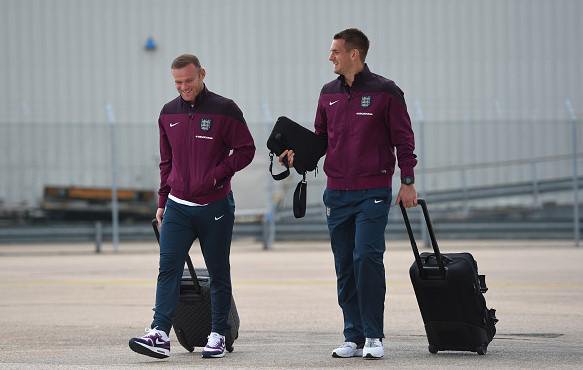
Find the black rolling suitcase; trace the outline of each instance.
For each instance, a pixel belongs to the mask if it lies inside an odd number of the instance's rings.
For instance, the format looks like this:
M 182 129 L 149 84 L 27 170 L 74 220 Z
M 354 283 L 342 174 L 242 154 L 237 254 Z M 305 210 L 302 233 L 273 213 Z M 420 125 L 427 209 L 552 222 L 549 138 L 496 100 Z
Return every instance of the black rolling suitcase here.
M 207 338 L 211 331 L 211 311 L 210 280 L 207 269 L 195 269 L 188 253 L 186 259 L 187 268 L 184 269 L 183 275 L 181 281 L 179 301 L 172 322 L 175 333 L 178 340 L 181 345 L 191 353 L 196 346 L 203 347 L 207 344 Z M 230 327 L 225 336 L 225 346 L 228 353 L 234 350 L 233 342 L 238 338 L 238 332 L 240 324 L 239 317 L 233 297 L 231 295 L 231 308 L 229 314 L 228 323 Z M 158 222 L 154 219 L 152 224 L 156 237 L 159 243 Z
M 484 275 L 479 275 L 476 261 L 470 253 L 440 253 L 429 215 L 426 203 L 422 198 L 417 200 L 422 209 L 429 233 L 434 253 L 419 253 L 405 208 L 400 205 L 407 230 L 415 257 L 415 261 L 410 268 L 409 272 L 423 320 L 429 345 L 429 352 L 434 353 L 447 350 L 470 351 L 483 355 L 487 352 L 487 347 L 496 333 L 495 325 L 497 321 L 494 309 L 488 309 L 483 295 L 487 290 Z

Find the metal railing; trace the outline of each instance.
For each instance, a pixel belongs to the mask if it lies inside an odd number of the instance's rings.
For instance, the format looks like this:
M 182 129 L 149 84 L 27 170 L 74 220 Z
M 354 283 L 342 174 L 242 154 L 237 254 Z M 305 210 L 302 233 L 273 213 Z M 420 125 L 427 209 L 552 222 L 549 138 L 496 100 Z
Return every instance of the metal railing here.
M 545 194 L 560 192 L 562 201 L 573 206 L 573 221 L 574 239 L 578 240 L 579 221 L 578 194 L 581 185 L 578 174 L 583 173 L 581 155 L 576 146 L 583 141 L 581 122 L 573 114 L 569 121 L 492 121 L 436 122 L 421 120 L 414 124 L 420 156 L 420 164 L 416 172 L 419 192 L 431 202 L 459 202 L 468 208 L 482 199 L 499 199 L 504 202 L 511 197 L 521 197 L 521 201 L 540 208 Z M 8 175 L 0 177 L 0 208 L 33 208 L 40 203 L 43 185 L 87 185 L 106 186 L 110 184 L 112 159 L 110 152 L 112 128 L 105 123 L 78 125 L 72 123 L 20 124 L 16 125 L 0 123 L 0 143 L 3 154 L 0 158 L 0 173 Z M 273 182 L 267 171 L 267 151 L 263 145 L 272 123 L 250 123 L 257 147 L 256 158 L 251 165 L 234 178 L 240 182 L 234 197 L 244 201 L 243 209 L 239 203 L 237 211 L 262 219 L 264 223 L 259 230 L 268 248 L 274 232 L 283 233 L 285 217 L 275 209 L 285 209 L 291 206 L 291 195 L 284 184 Z M 119 123 L 115 125 L 115 136 L 118 140 L 118 185 L 123 187 L 158 188 L 157 165 L 158 161 L 157 132 L 155 125 Z M 321 196 L 326 180 L 322 170 L 317 178 L 308 178 L 308 203 L 316 210 L 321 208 Z M 265 190 L 257 188 L 258 176 L 265 185 Z M 394 177 L 393 190 L 398 188 L 398 172 Z M 240 227 L 248 231 L 254 228 L 248 225 Z M 108 228 L 104 225 L 102 234 L 107 236 Z M 491 147 L 483 143 L 488 140 L 492 142 Z M 569 176 L 572 184 L 568 190 Z M 128 229 L 120 230 L 122 236 Z M 295 184 L 291 178 L 288 184 Z

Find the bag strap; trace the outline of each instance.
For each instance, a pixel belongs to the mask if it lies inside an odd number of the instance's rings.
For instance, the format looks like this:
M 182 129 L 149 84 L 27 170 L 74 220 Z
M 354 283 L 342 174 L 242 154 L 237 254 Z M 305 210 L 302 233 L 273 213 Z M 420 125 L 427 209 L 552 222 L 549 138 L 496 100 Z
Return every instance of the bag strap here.
M 420 197 L 417 202 L 421 207 L 428 230 L 439 269 L 442 275 L 445 276 L 445 269 L 442 256 L 440 252 L 434 232 L 432 224 L 427 207 L 426 201 Z M 400 201 L 399 203 L 412 248 L 419 271 L 421 275 L 424 270 L 423 264 L 419 254 L 419 251 L 414 237 L 409 219 L 405 208 Z
M 307 196 L 306 191 L 307 193 L 307 186 L 306 175 L 305 171 L 302 175 L 302 180 L 299 181 L 294 192 L 293 199 L 293 210 L 295 218 L 301 218 L 305 216 L 306 210 Z
M 200 294 L 201 292 L 201 288 L 191 259 L 188 253 L 186 255 L 186 263 L 194 285 L 196 294 Z M 158 243 L 160 242 L 160 234 L 158 226 L 158 222 L 156 218 L 154 218 L 151 223 Z
M 290 173 L 289 166 L 286 158 L 283 159 L 283 162 L 286 168 L 286 170 L 278 174 L 273 175 L 273 161 L 274 153 L 270 151 L 269 157 L 270 155 L 270 161 L 269 170 L 274 180 L 278 180 L 276 181 L 282 180 L 288 177 Z

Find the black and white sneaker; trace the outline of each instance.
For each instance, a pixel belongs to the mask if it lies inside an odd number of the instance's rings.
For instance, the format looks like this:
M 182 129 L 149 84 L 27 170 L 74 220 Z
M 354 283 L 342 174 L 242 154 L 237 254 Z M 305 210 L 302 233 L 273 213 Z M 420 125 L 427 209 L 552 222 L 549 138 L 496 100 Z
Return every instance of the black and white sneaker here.
M 167 334 L 163 331 L 155 328 L 151 329 L 147 328 L 145 336 L 131 338 L 129 341 L 129 348 L 140 354 L 161 359 L 169 357 L 170 353 L 170 339 Z

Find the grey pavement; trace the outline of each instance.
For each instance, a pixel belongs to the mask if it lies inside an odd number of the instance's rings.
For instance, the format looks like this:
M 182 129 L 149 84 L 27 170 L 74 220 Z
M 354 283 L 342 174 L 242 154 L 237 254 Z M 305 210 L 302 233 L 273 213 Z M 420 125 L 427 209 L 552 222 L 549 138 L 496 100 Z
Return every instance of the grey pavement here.
M 481 273 L 486 274 L 489 290 L 486 295 L 488 306 L 496 308 L 499 319 L 498 333 L 484 357 L 473 353 L 451 352 L 429 353 L 420 315 L 408 274 L 413 258 L 407 243 L 401 241 L 389 242 L 386 257 L 388 289 L 385 314 L 385 358 L 380 360 L 335 359 L 330 356 L 332 348 L 342 342 L 342 318 L 337 303 L 332 257 L 328 244 L 323 242 L 279 243 L 270 251 L 262 251 L 259 243 L 239 239 L 233 243 L 231 258 L 234 293 L 241 320 L 239 338 L 235 343 L 235 351 L 222 359 L 201 359 L 199 347 L 191 354 L 180 346 L 172 333 L 172 356 L 164 360 L 151 359 L 132 352 L 127 345 L 129 338 L 141 334 L 151 320 L 157 270 L 157 250 L 154 243 L 123 243 L 118 253 L 110 252 L 111 246 L 106 245 L 104 254 L 95 255 L 91 244 L 59 245 L 0 245 L 0 368 L 200 368 L 281 369 L 371 368 L 583 368 L 583 248 L 577 249 L 567 242 L 549 241 L 441 241 L 443 251 L 471 251 L 477 259 Z M 191 251 L 195 265 L 201 265 L 200 248 L 196 244 Z

